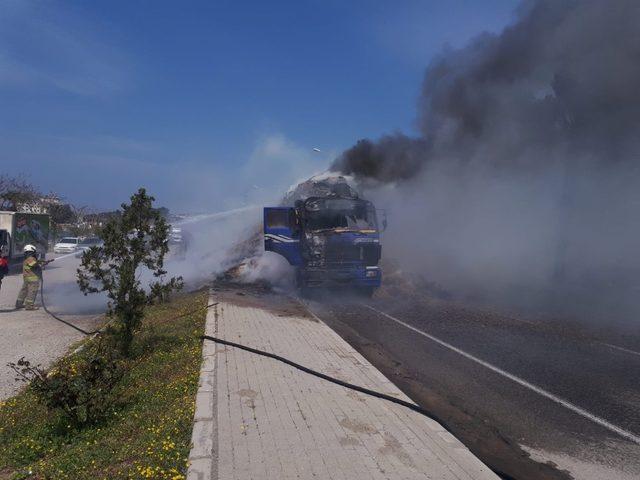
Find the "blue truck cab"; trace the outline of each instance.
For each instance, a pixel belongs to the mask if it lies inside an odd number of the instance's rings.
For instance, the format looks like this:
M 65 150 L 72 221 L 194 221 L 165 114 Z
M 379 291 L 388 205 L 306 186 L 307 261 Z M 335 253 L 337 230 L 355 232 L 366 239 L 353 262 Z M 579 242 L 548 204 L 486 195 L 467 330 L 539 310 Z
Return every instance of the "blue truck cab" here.
M 371 296 L 381 284 L 382 272 L 378 264 L 381 258 L 380 231 L 375 207 L 371 202 L 352 195 L 331 194 L 326 196 L 312 197 L 296 201 L 294 207 L 269 207 L 264 209 L 264 250 L 281 254 L 296 270 L 296 281 L 299 288 L 303 290 L 314 288 L 349 287 Z

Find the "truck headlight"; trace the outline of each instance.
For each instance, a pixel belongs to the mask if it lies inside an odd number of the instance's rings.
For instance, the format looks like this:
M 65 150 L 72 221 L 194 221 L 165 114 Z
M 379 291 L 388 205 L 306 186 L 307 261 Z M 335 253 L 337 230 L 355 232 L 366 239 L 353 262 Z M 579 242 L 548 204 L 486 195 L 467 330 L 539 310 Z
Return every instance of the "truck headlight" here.
M 376 269 L 377 270 L 369 269 L 371 270 L 367 270 L 365 275 L 366 275 L 367 278 L 376 277 L 378 274 L 378 270 Z

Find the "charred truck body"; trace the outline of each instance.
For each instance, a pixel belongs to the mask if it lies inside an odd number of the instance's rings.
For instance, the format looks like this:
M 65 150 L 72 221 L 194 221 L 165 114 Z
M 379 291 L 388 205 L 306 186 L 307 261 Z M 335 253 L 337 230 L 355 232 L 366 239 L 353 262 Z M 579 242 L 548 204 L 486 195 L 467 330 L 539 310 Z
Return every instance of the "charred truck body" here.
M 381 270 L 378 264 L 381 257 L 381 245 L 376 210 L 372 203 L 359 197 L 357 193 L 344 182 L 329 184 L 326 189 L 302 200 L 295 200 L 295 207 L 272 207 L 264 209 L 264 234 L 265 250 L 281 254 L 296 270 L 297 285 L 303 290 L 320 287 L 352 287 L 370 296 L 381 283 Z

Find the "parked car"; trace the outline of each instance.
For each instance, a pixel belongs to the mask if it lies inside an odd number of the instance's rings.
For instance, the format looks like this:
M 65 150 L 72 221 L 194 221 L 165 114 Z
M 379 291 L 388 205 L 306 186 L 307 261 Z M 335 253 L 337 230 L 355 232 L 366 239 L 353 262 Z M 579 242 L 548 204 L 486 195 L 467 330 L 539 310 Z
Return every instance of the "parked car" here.
M 77 237 L 65 237 L 61 239 L 55 244 L 53 249 L 54 253 L 72 253 L 78 250 L 80 239 Z
M 87 237 L 80 240 L 77 250 L 78 252 L 76 256 L 79 257 L 83 254 L 82 253 L 88 250 L 92 247 L 97 246 L 102 246 L 103 242 L 101 238 L 94 236 L 90 236 L 92 237 Z

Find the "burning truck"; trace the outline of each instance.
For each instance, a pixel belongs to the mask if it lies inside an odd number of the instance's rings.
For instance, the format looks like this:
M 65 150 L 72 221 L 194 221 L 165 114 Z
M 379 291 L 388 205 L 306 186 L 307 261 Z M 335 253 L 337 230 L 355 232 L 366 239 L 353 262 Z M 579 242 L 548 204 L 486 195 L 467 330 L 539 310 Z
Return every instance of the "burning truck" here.
M 355 189 L 350 186 L 344 177 L 313 178 L 299 185 L 286 196 L 282 206 L 264 208 L 264 250 L 281 254 L 296 270 L 296 284 L 303 292 L 315 288 L 350 287 L 370 297 L 381 284 L 382 271 L 378 264 L 381 258 L 380 228 L 375 207 L 371 202 L 360 197 Z M 386 219 L 382 220 L 382 229 L 386 228 Z

